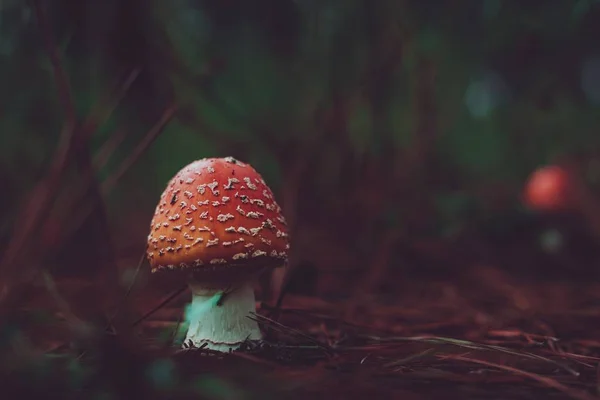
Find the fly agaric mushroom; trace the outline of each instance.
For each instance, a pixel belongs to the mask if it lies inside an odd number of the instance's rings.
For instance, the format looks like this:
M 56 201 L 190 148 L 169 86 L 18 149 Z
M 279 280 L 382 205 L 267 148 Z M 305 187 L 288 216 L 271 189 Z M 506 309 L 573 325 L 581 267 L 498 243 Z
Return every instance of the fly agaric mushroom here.
M 195 161 L 183 168 L 171 179 L 161 197 L 152 220 L 147 251 L 152 273 L 183 274 L 192 293 L 190 324 L 184 342 L 196 346 L 224 352 L 236 349 L 246 340 L 260 340 L 262 335 L 256 322 L 248 317 L 250 313 L 255 311 L 254 280 L 265 270 L 283 266 L 287 261 L 289 243 L 286 222 L 272 192 L 258 172 L 252 167 L 231 157 L 221 158 L 208 158 Z
M 524 189 L 524 200 L 527 206 L 538 211 L 553 211 L 564 210 L 573 205 L 573 194 L 572 177 L 566 169 L 556 165 L 550 165 L 538 169 L 532 173 Z

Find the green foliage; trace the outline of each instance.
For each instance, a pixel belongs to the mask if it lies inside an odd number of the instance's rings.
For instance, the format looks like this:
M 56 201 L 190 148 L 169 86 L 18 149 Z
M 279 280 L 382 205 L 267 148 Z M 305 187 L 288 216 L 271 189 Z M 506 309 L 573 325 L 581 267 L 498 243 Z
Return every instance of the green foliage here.
M 154 181 L 158 190 L 162 191 L 167 182 L 171 179 L 173 175 L 185 165 L 197 159 L 214 156 L 217 152 L 215 147 L 211 140 L 200 132 L 195 131 L 191 128 L 182 124 L 178 120 L 174 120 L 167 127 L 163 133 L 156 141 L 149 153 L 149 157 L 153 159 L 153 169 L 155 170 Z
M 242 145 L 248 159 L 260 159 L 274 150 L 261 140 L 266 131 L 283 143 L 308 141 L 322 126 L 315 126 L 315 113 L 339 97 L 349 100 L 348 139 L 356 153 L 362 156 L 379 147 L 385 130 L 400 149 L 411 145 L 418 124 L 415 100 L 421 59 L 431 60 L 435 66 L 436 86 L 435 99 L 440 145 L 447 160 L 459 166 L 469 179 L 520 177 L 534 164 L 542 163 L 555 155 L 585 147 L 592 139 L 592 128 L 597 122 L 591 109 L 582 106 L 553 67 L 522 72 L 533 78 L 525 86 L 503 62 L 510 47 L 519 46 L 524 35 L 536 35 L 546 43 L 566 47 L 566 38 L 580 35 L 589 14 L 594 12 L 597 0 L 557 3 L 545 8 L 521 6 L 500 0 L 464 3 L 460 8 L 441 4 L 435 8 L 403 2 L 386 1 L 372 4 L 362 1 L 323 1 L 285 2 L 275 11 L 291 34 L 280 38 L 284 51 L 276 50 L 265 34 L 266 21 L 246 7 L 238 8 L 240 14 L 227 23 L 227 8 L 191 0 L 179 0 L 168 4 L 155 1 L 151 27 L 164 34 L 164 40 L 148 46 L 168 44 L 170 51 L 156 46 L 155 50 L 164 52 L 155 59 L 169 59 L 168 80 L 179 105 L 193 117 L 172 123 L 151 149 L 157 185 L 162 184 L 187 161 L 221 152 L 221 142 Z M 33 63 L 27 62 L 29 85 L 7 78 L 4 93 L 11 93 L 10 102 L 5 101 L 1 130 L 20 134 L 1 136 L 2 165 L 10 169 L 26 158 L 28 166 L 48 157 L 52 141 L 60 128 L 60 112 L 56 102 L 50 66 L 41 49 L 37 49 Z M 66 71 L 72 81 L 78 112 L 87 113 L 114 79 L 101 68 L 105 54 L 97 50 L 71 57 L 76 28 L 65 25 L 58 40 Z M 4 76 L 20 74 L 26 57 L 31 60 L 31 47 L 23 49 L 15 43 L 31 41 L 28 35 L 35 28 L 30 9 L 19 2 L 10 2 L 2 8 L 3 27 L 10 56 Z M 513 96 L 502 103 L 502 109 L 481 120 L 465 115 L 464 106 L 483 67 L 494 72 Z M 395 51 L 402 51 L 401 63 L 387 78 L 389 89 L 383 114 L 373 115 L 369 97 L 365 95 L 371 67 L 384 63 Z M 25 126 L 34 96 L 47 112 L 46 135 L 35 135 L 31 126 Z M 124 120 L 132 119 L 125 114 L 102 124 L 91 146 L 94 151 Z M 522 150 L 514 148 L 517 141 L 527 151 L 516 165 L 506 162 Z M 539 95 L 557 99 L 549 110 L 539 106 Z M 268 161 L 264 167 L 274 171 L 276 161 Z M 471 96 L 481 108 L 487 100 Z M 469 24 L 459 25 L 469 15 Z
M 470 116 L 463 113 L 462 118 L 458 119 L 453 130 L 449 131 L 440 142 L 440 150 L 442 154 L 446 153 L 455 163 L 459 165 L 466 177 L 476 180 L 509 178 L 513 174 L 514 162 L 511 157 L 512 149 L 509 137 L 498 123 L 499 115 L 495 118 L 491 117 L 479 120 L 475 120 Z
M 253 142 L 252 147 L 249 147 L 251 151 L 246 160 L 259 171 L 263 177 L 273 188 L 277 188 L 281 186 L 283 178 L 281 172 L 280 164 L 277 159 L 277 155 L 272 153 L 266 148 L 259 145 Z

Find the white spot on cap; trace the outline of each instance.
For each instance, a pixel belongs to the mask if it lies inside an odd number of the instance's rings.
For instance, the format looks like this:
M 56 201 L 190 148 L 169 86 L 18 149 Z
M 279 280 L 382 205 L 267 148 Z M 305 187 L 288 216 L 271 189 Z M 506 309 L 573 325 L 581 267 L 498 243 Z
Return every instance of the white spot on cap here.
M 173 221 L 178 220 L 180 218 L 180 214 L 177 213 L 173 215 L 168 217 L 168 220 Z
M 215 246 L 219 243 L 219 239 L 217 238 L 210 240 L 207 241 L 206 246 L 206 247 L 210 247 Z
M 217 189 L 218 183 L 217 181 L 214 181 L 209 184 L 207 184 L 208 187 L 212 192 L 214 196 L 218 196 L 219 194 L 219 190 Z
M 241 194 L 243 195 L 238 195 L 236 192 L 236 197 L 239 197 L 242 203 L 246 204 L 250 203 L 248 196 Z
M 240 183 L 238 179 L 234 177 L 235 178 L 228 178 L 228 182 L 225 184 L 224 185 L 224 189 L 226 190 L 230 190 L 234 189 L 234 186 L 232 186 L 236 183 Z
M 271 219 L 265 219 L 267 220 L 262 223 L 263 228 L 267 228 L 272 230 L 276 229 L 276 228 L 273 223 Z
M 220 214 L 217 216 L 217 220 L 220 222 L 226 222 L 227 220 L 234 219 L 234 217 L 232 214 L 228 213 L 226 214 Z
M 245 166 L 236 159 L 234 157 L 228 156 L 229 157 L 225 157 L 224 160 L 225 162 L 235 164 L 242 166 Z
M 250 178 L 249 177 L 245 177 L 244 179 L 243 177 L 245 184 L 246 182 L 247 187 L 252 190 L 257 190 L 257 186 L 253 183 L 252 183 Z
M 249 212 L 247 212 L 246 215 L 248 218 L 257 219 L 258 219 L 265 215 L 259 212 L 251 211 Z

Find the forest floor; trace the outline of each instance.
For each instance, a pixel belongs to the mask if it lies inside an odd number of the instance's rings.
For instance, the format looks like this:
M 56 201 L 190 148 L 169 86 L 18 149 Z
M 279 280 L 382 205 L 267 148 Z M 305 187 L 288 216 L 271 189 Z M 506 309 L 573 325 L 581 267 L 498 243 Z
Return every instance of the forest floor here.
M 482 269 L 489 279 L 472 278 L 463 282 L 406 282 L 393 295 L 365 296 L 358 301 L 326 299 L 294 294 L 287 295 L 279 309 L 258 302 L 256 318 L 266 333 L 265 342 L 228 355 L 218 355 L 199 349 L 182 349 L 175 337 L 189 292 L 185 291 L 143 320 L 138 317 L 171 296 L 166 292 L 163 298 L 141 294 L 132 294 L 132 315 L 137 315 L 140 323 L 131 332 L 110 330 L 95 339 L 94 344 L 64 342 L 65 328 L 58 322 L 46 322 L 34 331 L 26 331 L 28 340 L 40 349 L 35 356 L 70 361 L 53 368 L 55 389 L 67 392 L 74 379 L 81 381 L 72 398 L 78 398 L 88 391 L 108 390 L 121 395 L 112 398 L 127 398 L 143 394 L 147 398 L 202 398 L 225 399 L 264 398 L 330 398 L 337 395 L 342 398 L 463 399 L 597 399 L 600 388 L 600 284 L 536 283 L 518 284 L 491 270 Z M 13 340 L 11 346 L 19 360 L 35 357 L 22 340 L 19 345 Z M 69 282 L 56 285 L 67 299 L 75 290 L 77 283 Z M 199 380 L 204 382 L 193 397 L 183 390 Z M 95 373 L 73 373 L 73 359 L 82 370 L 93 364 Z M 44 308 L 41 294 L 29 307 L 31 312 Z M 70 318 L 63 309 L 54 316 L 67 324 Z M 59 384 L 55 381 L 66 374 L 70 383 Z M 13 390 L 24 389 L 12 380 Z

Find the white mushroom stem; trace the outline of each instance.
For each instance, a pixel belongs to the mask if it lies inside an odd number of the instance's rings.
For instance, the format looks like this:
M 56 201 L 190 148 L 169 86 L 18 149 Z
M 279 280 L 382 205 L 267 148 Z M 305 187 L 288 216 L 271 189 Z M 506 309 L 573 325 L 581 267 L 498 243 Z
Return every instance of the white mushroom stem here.
M 207 288 L 200 283 L 196 282 L 189 284 L 193 298 L 186 314 L 186 318 L 189 324 L 184 343 L 191 343 L 196 347 L 202 347 L 217 351 L 226 352 L 237 349 L 246 339 L 255 340 L 261 339 L 262 335 L 257 323 L 248 317 L 255 311 L 255 298 L 253 285 L 251 281 L 229 289 L 231 290 L 224 298 L 222 304 L 217 304 L 220 296 L 226 289 Z

